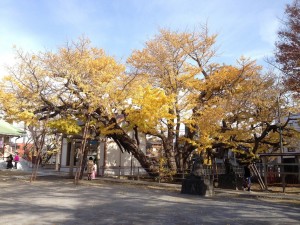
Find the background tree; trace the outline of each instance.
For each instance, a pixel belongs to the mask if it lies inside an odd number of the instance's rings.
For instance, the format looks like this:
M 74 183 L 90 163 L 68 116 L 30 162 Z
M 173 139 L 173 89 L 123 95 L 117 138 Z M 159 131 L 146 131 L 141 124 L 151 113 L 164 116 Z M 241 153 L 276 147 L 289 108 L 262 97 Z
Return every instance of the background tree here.
M 194 121 L 197 125 L 198 137 L 193 138 L 199 149 L 210 152 L 223 152 L 228 149 L 244 154 L 239 154 L 240 157 L 251 159 L 255 158 L 257 153 L 266 151 L 270 149 L 279 147 L 279 128 L 276 124 L 278 116 L 278 92 L 274 84 L 274 74 L 263 75 L 260 67 L 255 64 L 255 62 L 241 58 L 237 66 L 223 66 L 211 73 L 207 78 L 202 80 L 202 86 L 200 86 L 200 93 L 201 98 L 197 97 L 191 98 L 198 102 L 197 113 L 194 114 Z M 289 113 L 293 108 L 281 99 L 281 116 L 286 118 L 285 122 L 281 129 L 288 125 L 289 118 Z
M 186 167 L 186 162 L 193 151 L 209 151 L 213 149 L 232 149 L 238 151 L 242 147 L 248 150 L 248 156 L 253 158 L 255 154 L 268 148 L 279 144 L 279 139 L 271 141 L 266 140 L 277 135 L 272 135 L 271 130 L 278 135 L 278 127 L 273 123 L 277 117 L 277 92 L 274 88 L 274 79 L 270 76 L 263 76 L 260 67 L 253 62 L 242 58 L 237 66 L 220 65 L 209 62 L 216 52 L 214 46 L 216 35 L 208 35 L 207 27 L 199 31 L 187 32 L 174 32 L 167 30 L 161 30 L 159 34 L 145 44 L 145 48 L 132 54 L 128 61 L 132 68 L 132 75 L 135 79 L 142 80 L 161 88 L 174 103 L 168 106 L 170 115 L 169 119 L 161 118 L 161 125 L 142 131 L 148 134 L 161 138 L 169 168 L 174 169 L 182 169 Z M 136 123 L 136 127 L 141 127 L 145 120 L 140 123 Z M 185 132 L 180 131 L 180 127 L 185 127 Z M 282 107 L 285 107 L 285 102 L 282 102 Z
M 276 45 L 276 50 L 275 54 L 276 62 L 281 65 L 281 69 L 284 73 L 284 77 L 285 85 L 288 89 L 299 94 L 300 92 L 300 0 L 294 0 L 293 3 L 286 6 L 285 13 L 286 18 L 281 21 L 283 26 L 278 33 L 278 40 L 275 45 Z
M 276 80 L 274 74 L 262 74 L 261 68 L 252 61 L 246 60 L 241 60 L 241 67 L 238 72 L 239 82 L 230 89 L 228 95 L 224 102 L 223 107 L 226 108 L 225 114 L 222 119 L 222 127 L 214 131 L 216 138 L 214 138 L 213 145 L 218 146 L 226 144 L 230 149 L 240 153 L 248 159 L 255 158 L 258 153 L 267 152 L 271 149 L 275 150 L 280 148 L 280 129 L 284 130 L 284 136 L 288 137 L 291 133 L 296 134 L 287 128 L 288 123 L 291 119 L 289 113 L 295 109 L 289 105 L 287 100 L 283 98 L 278 103 L 278 91 L 275 84 Z M 279 126 L 278 122 L 278 115 L 283 123 Z M 277 112 L 280 103 L 280 115 Z M 231 71 L 231 77 L 235 72 Z

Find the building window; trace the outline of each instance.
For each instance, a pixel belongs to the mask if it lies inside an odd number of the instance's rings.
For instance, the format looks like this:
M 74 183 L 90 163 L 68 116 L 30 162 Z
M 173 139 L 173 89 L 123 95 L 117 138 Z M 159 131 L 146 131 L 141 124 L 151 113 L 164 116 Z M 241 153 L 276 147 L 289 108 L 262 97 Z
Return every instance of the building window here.
M 288 152 L 295 152 L 296 150 L 296 148 L 294 147 L 288 147 Z

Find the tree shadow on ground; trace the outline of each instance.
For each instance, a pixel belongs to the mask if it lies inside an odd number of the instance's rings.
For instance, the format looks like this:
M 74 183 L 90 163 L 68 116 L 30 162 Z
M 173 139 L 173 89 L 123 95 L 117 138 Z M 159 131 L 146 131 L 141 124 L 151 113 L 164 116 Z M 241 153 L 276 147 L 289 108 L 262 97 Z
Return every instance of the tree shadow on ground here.
M 241 198 L 218 196 L 210 198 L 206 198 L 199 196 L 182 194 L 173 191 L 148 189 L 147 187 L 119 184 L 106 184 L 86 181 L 79 185 L 74 185 L 72 179 L 45 179 L 45 177 L 32 183 L 25 180 L 14 180 L 4 183 L 0 183 L 0 186 L 3 191 L 0 194 L 0 217 L 2 222 L 21 221 L 21 224 L 284 224 L 295 223 L 300 220 L 299 211 L 299 206 L 279 203 L 267 202 L 254 198 Z

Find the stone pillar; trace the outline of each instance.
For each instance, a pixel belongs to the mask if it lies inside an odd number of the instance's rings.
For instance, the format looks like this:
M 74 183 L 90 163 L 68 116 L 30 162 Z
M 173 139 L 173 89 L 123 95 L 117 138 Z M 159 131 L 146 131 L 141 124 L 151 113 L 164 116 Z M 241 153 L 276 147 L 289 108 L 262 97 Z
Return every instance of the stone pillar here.
M 214 191 L 213 180 L 209 178 L 205 178 L 204 181 L 205 186 L 206 184 L 207 189 L 205 195 L 205 197 L 210 197 L 214 196 Z
M 199 195 L 207 197 L 210 197 L 214 195 L 214 193 L 213 182 L 207 177 L 199 177 L 191 175 L 182 181 L 181 193 L 184 194 L 188 194 Z

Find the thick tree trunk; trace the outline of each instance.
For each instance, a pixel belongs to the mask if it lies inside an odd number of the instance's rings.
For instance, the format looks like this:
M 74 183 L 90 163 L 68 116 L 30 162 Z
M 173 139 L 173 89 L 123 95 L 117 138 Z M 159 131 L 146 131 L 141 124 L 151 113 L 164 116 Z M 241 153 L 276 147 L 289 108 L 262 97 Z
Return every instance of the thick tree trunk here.
M 168 134 L 167 138 L 163 141 L 163 143 L 165 154 L 167 160 L 167 164 L 168 168 L 172 171 L 176 171 L 176 163 L 174 149 L 174 142 L 173 144 L 174 138 L 173 129 L 173 125 L 169 124 L 168 127 Z
M 182 161 L 183 160 L 184 169 L 188 169 L 185 167 L 189 164 L 188 163 L 190 156 L 192 153 L 196 148 L 190 144 L 188 143 L 184 146 L 183 150 L 183 154 L 182 159 L 183 157 Z
M 158 169 L 157 162 L 152 160 L 149 158 L 147 158 L 145 154 L 141 151 L 136 143 L 136 141 L 129 137 L 129 135 L 123 131 L 123 130 L 118 124 L 114 123 L 114 127 L 112 129 L 117 132 L 115 132 L 115 133 L 108 136 L 108 137 L 113 138 L 113 140 L 121 145 L 125 151 L 132 154 L 139 162 L 140 164 L 150 176 L 157 176 L 159 171 Z
M 167 139 L 167 141 L 164 148 L 165 152 L 165 154 L 167 161 L 167 165 L 170 170 L 175 171 L 176 171 L 176 167 L 175 156 L 173 149 L 173 140 Z
M 184 167 L 184 169 L 187 169 L 188 161 L 189 158 L 192 153 L 196 148 L 195 146 L 194 146 L 190 143 L 186 141 L 182 149 L 182 159 Z M 187 127 L 186 126 L 185 138 L 192 140 L 194 139 L 196 132 L 194 131 L 190 131 L 192 130 Z
M 80 178 L 81 179 L 82 179 L 84 171 L 85 166 L 86 164 L 87 150 L 86 146 L 87 138 L 87 134 L 89 126 L 90 121 L 90 117 L 89 115 L 88 120 L 85 124 L 83 133 L 83 137 L 80 150 L 80 160 L 79 165 L 76 170 L 76 173 L 74 181 L 75 184 L 78 184 Z
M 88 149 L 86 148 L 85 147 L 82 161 L 82 166 L 80 172 L 79 178 L 80 180 L 83 179 L 84 170 L 85 170 L 87 162 Z

